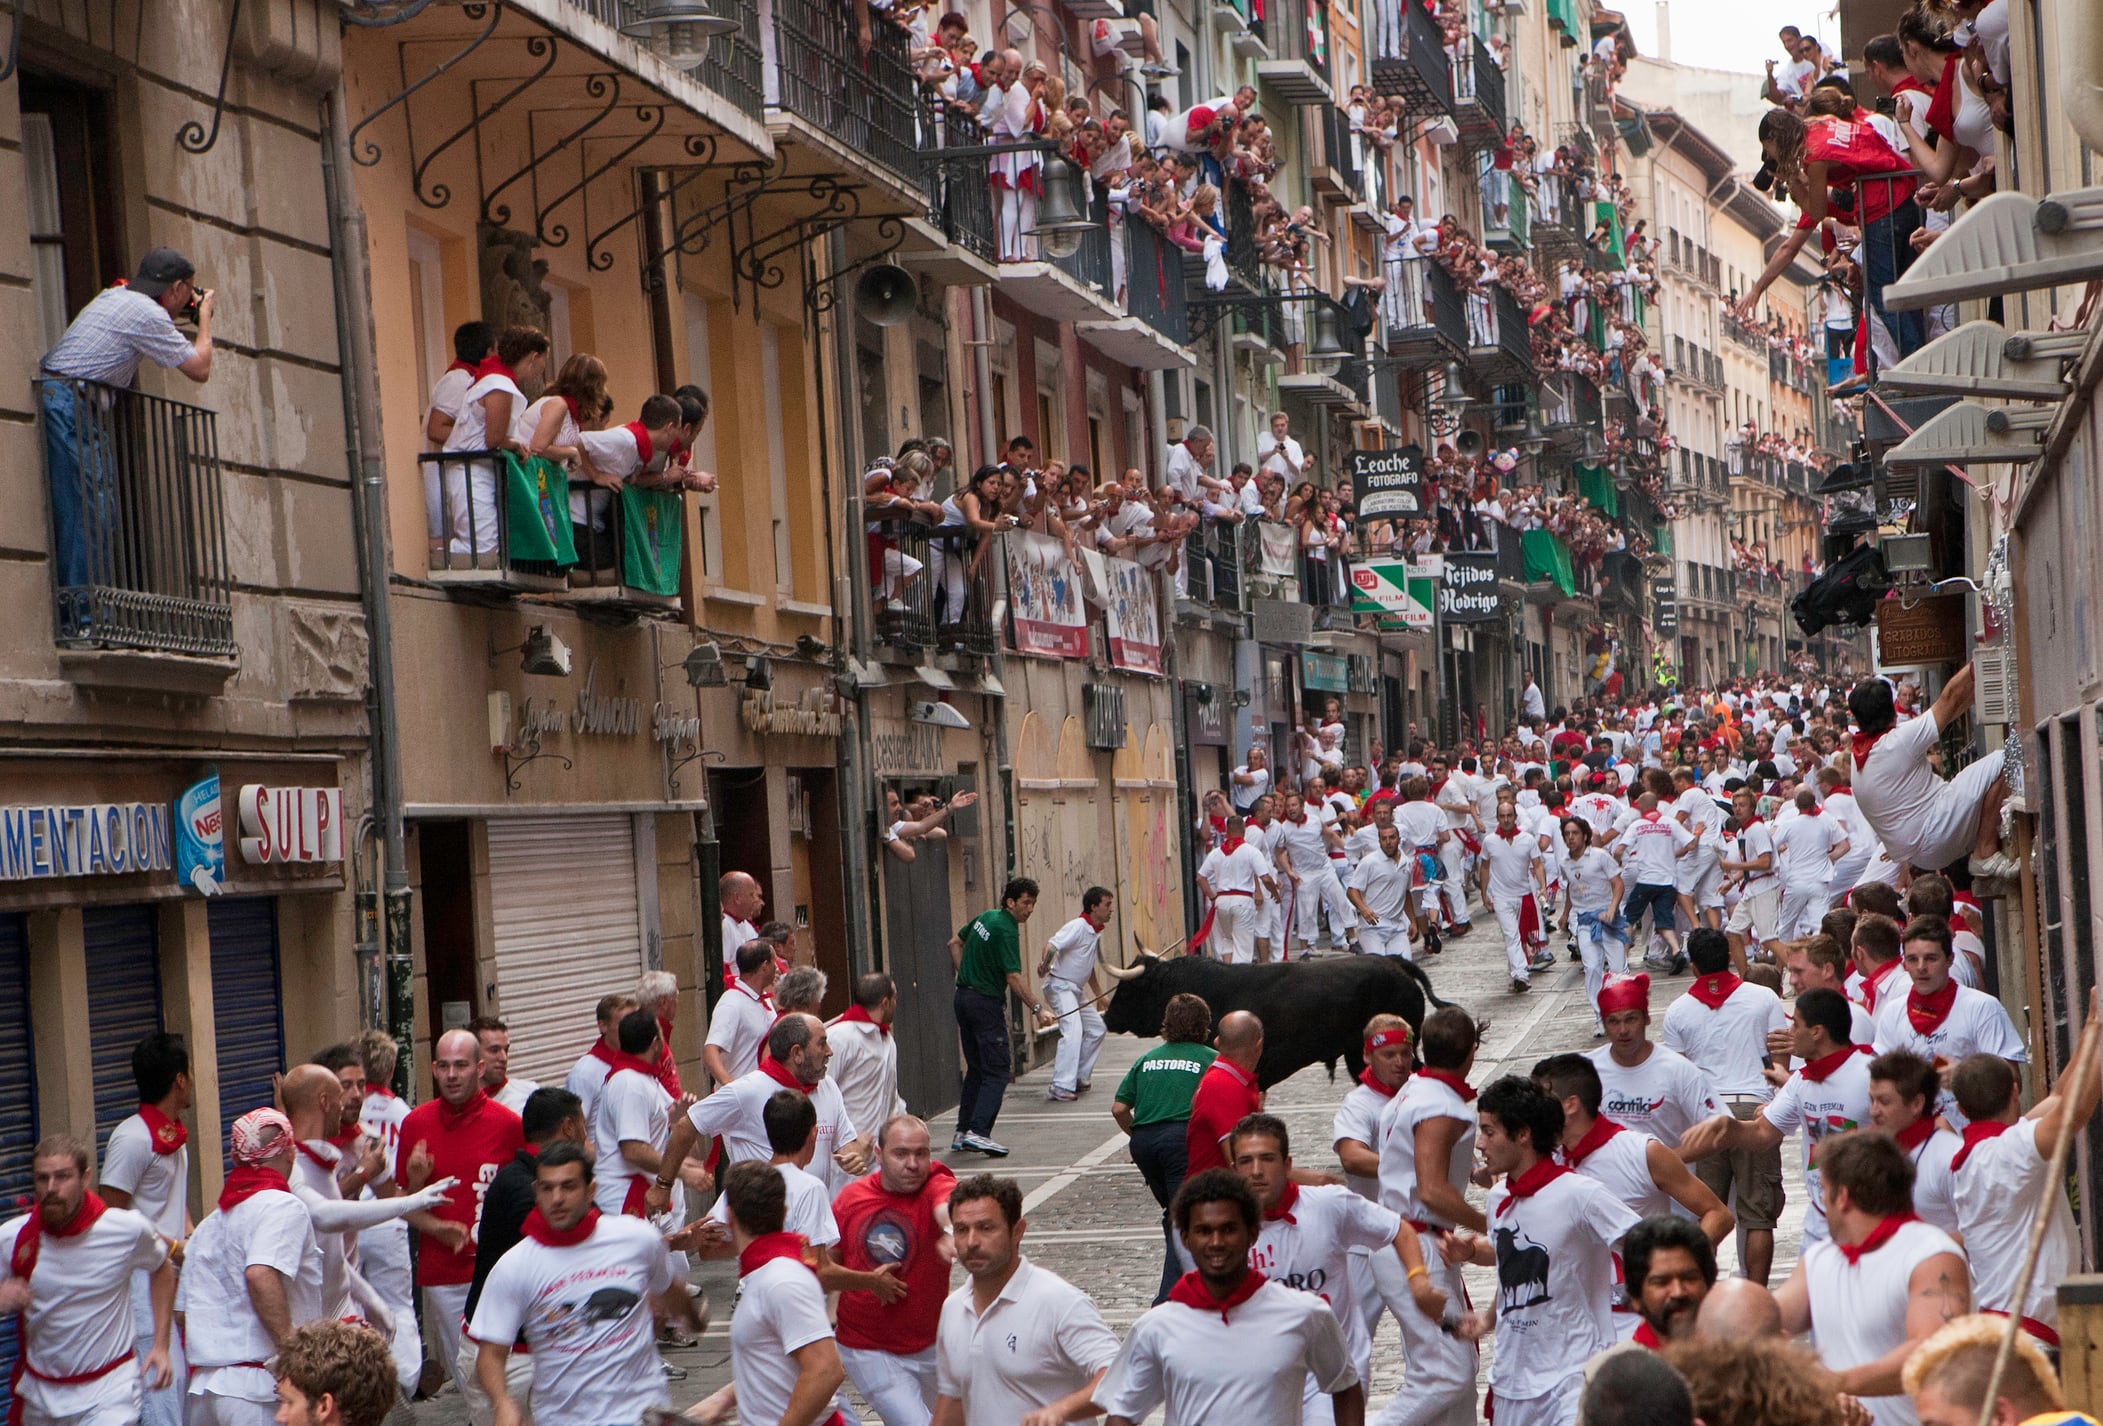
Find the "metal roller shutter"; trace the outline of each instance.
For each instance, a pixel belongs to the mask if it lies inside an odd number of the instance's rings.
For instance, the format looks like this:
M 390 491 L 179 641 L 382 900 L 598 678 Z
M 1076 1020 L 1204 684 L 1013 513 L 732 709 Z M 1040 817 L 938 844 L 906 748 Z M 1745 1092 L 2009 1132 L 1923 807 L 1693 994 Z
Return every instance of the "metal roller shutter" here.
M 82 915 L 89 988 L 90 1044 L 96 1123 L 95 1144 L 105 1143 L 111 1130 L 138 1108 L 138 1095 L 130 1063 L 134 1049 L 143 1037 L 163 1027 L 156 908 L 142 905 L 87 908 Z
M 0 916 L 0 1203 L 8 1203 L 31 1192 L 30 1155 L 38 1138 L 32 1018 L 30 1013 L 27 945 L 23 918 L 17 915 Z M 17 1349 L 16 1318 L 11 1313 L 0 1319 L 0 1414 L 12 1403 L 8 1389 Z
M 515 1077 L 558 1083 L 593 1037 L 593 1010 L 598 997 L 616 991 L 633 991 L 643 967 L 632 820 L 625 814 L 592 814 L 549 818 L 491 820 L 487 825 L 488 861 L 498 1001 L 494 1011 L 508 1023 L 512 1046 L 510 1071 Z
M 217 1049 L 216 1073 L 222 1132 L 222 1153 L 228 1149 L 233 1122 L 247 1111 L 273 1103 L 273 1076 L 284 1069 L 284 1046 L 275 900 L 264 898 L 209 902 L 208 909 L 215 1034 Z

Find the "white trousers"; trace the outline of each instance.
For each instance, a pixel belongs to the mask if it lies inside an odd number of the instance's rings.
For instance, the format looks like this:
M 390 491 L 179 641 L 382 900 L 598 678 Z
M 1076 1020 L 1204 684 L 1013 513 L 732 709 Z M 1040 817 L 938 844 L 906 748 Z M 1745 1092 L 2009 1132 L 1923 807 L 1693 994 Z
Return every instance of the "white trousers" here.
M 1582 960 L 1587 1002 L 1597 1015 L 1598 997 L 1606 975 L 1625 973 L 1627 941 L 1607 929 L 1606 925 L 1595 918 L 1578 919 L 1573 911 L 1572 927 Z
M 1373 1415 L 1374 1426 L 1472 1426 L 1476 1419 L 1476 1379 L 1479 1351 L 1476 1345 L 1449 1334 L 1410 1304 L 1407 1310 L 1395 1309 L 1406 1362 L 1406 1384 Z M 1460 1269 L 1439 1262 L 1435 1252 L 1429 1266 L 1434 1280 L 1454 1308 L 1465 1311 L 1468 1305 Z M 1503 1420 L 1501 1400 L 1498 1404 L 1500 1426 Z
M 936 1355 L 933 1347 L 908 1355 L 840 1346 L 837 1351 L 849 1380 L 876 1411 L 885 1426 L 929 1426 L 936 1394 Z
M 419 1381 L 424 1357 L 424 1344 L 414 1308 L 415 1297 L 407 1224 L 399 1219 L 358 1232 L 359 1269 L 394 1317 L 394 1333 L 390 1346 L 399 1385 L 405 1396 L 413 1395 Z
M 458 1359 L 463 1333 L 461 1323 L 470 1284 L 427 1285 L 422 1289 L 426 1324 L 436 1346 L 436 1359 L 448 1367 L 457 1386 L 465 1394 L 468 1389 L 468 1380 L 462 1376 Z
M 450 1364 L 456 1378 L 461 1384 L 461 1392 L 473 1426 L 494 1426 L 494 1407 L 491 1398 L 482 1390 L 477 1373 L 480 1345 L 464 1333 L 460 1337 L 455 1359 Z M 514 1351 L 506 1360 L 505 1379 L 508 1392 L 526 1411 L 526 1419 L 531 1419 L 529 1398 L 533 1375 L 533 1360 L 530 1354 Z
M 1559 1386 L 1541 1395 L 1528 1398 L 1508 1398 L 1500 1393 L 1495 1398 L 1497 1426 L 1575 1426 L 1585 1377 L 1581 1369 L 1564 1380 Z
M 1358 949 L 1364 953 L 1415 960 L 1407 924 L 1384 923 L 1376 926 L 1359 926 Z
M 1215 902 L 1213 922 L 1209 943 L 1217 959 L 1226 964 L 1248 964 L 1253 962 L 1260 911 L 1248 897 L 1239 895 L 1220 896 Z
M 490 461 L 448 461 L 444 466 L 444 495 L 446 524 L 450 535 L 449 550 L 453 555 L 494 553 L 499 547 L 499 536 L 496 468 Z
M 276 1400 L 260 1401 L 214 1393 L 192 1393 L 187 1398 L 187 1426 L 275 1426 Z
M 18 1384 L 22 1426 L 134 1426 L 141 1421 L 144 1349 L 139 1360 L 123 1363 L 92 1383 L 46 1386 L 25 1373 Z M 55 1395 L 67 1409 L 53 1410 L 43 1398 Z M 179 1404 L 182 1379 L 178 1374 L 175 1388 Z
M 158 1391 L 144 1388 L 138 1419 L 142 1426 L 183 1426 L 184 1415 L 183 1401 L 188 1372 L 184 1354 L 183 1333 L 178 1329 L 171 1329 L 170 1340 L 171 1385 Z M 152 1348 L 152 1318 L 149 1274 L 134 1272 L 132 1284 L 132 1307 L 137 1335 L 134 1349 L 142 1364 Z
M 1787 941 L 1815 934 L 1828 905 L 1824 893 L 1823 882 L 1811 886 L 1783 887 L 1776 939 Z
M 1326 911 L 1333 942 L 1341 936 L 1349 936 L 1356 925 L 1357 918 L 1334 871 L 1326 865 L 1311 873 L 1302 873 L 1302 879 L 1292 890 L 1294 905 L 1293 939 L 1310 948 L 1315 942 L 1321 913 Z
M 1510 978 L 1526 983 L 1530 977 L 1529 958 L 1520 929 L 1520 919 L 1524 897 L 1495 898 L 1490 905 L 1504 938 Z
M 1047 977 L 1043 983 L 1045 998 L 1058 1020 L 1060 1038 L 1056 1049 L 1053 1088 L 1075 1092 L 1080 1084 L 1090 1082 L 1106 1035 L 1103 1018 L 1084 989 L 1057 977 Z
M 1967 766 L 1938 788 L 1925 817 L 1909 825 L 1879 826 L 1871 823 L 1893 861 L 1938 869 L 1969 855 L 1977 836 L 1981 800 L 2002 771 L 2004 753 L 1997 750 Z
M 1408 1284 L 1407 1273 L 1390 1245 L 1376 1250 L 1350 1249 L 1347 1258 L 1347 1270 L 1351 1289 L 1369 1341 L 1376 1337 L 1379 1319 L 1383 1311 L 1392 1313 L 1399 1322 L 1405 1314 L 1417 1312 Z
M 1456 835 L 1439 847 L 1438 857 L 1443 875 L 1437 887 L 1444 899 L 1448 920 L 1457 926 L 1469 923 L 1465 875 L 1467 851 Z

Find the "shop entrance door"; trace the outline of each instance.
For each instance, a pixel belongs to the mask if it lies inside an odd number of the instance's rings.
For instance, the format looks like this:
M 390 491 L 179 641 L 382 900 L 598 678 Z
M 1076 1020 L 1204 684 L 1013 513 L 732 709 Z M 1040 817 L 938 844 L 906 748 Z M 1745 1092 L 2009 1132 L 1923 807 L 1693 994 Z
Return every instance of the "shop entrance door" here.
M 899 1089 L 913 1113 L 925 1117 L 956 1106 L 960 1093 L 960 1052 L 952 1001 L 955 984 L 947 943 L 956 928 L 951 923 L 947 843 L 930 837 L 913 843 L 917 858 L 909 863 L 884 852 L 889 969 L 897 987 L 896 1035 L 899 1051 Z

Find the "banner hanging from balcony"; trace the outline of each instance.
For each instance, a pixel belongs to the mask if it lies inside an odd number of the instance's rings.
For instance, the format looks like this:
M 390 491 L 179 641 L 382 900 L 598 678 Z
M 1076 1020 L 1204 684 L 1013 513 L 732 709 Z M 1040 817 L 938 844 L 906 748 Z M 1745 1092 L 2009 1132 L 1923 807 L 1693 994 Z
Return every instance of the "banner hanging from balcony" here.
M 1264 575 L 1279 578 L 1293 578 L 1297 576 L 1298 530 L 1294 525 L 1264 521 L 1258 524 L 1260 570 Z
M 1160 619 L 1156 577 L 1154 571 L 1134 561 L 1118 558 L 1105 559 L 1106 595 L 1104 610 L 1109 656 L 1114 667 L 1157 676 L 1162 672 Z
M 1579 494 L 1587 501 L 1610 518 L 1618 517 L 1620 512 L 1617 488 L 1609 471 L 1603 466 L 1576 463 L 1573 467 Z
M 1391 450 L 1351 451 L 1351 484 L 1356 514 L 1358 521 L 1420 517 L 1425 514 L 1421 447 L 1414 444 Z
M 622 557 L 622 583 L 628 587 L 659 596 L 670 597 L 678 595 L 684 528 L 683 504 L 675 493 L 625 486 L 621 489 Z
M 1352 613 L 1379 615 L 1383 628 L 1430 631 L 1433 627 L 1437 579 L 1424 569 L 1402 560 L 1372 559 L 1351 565 Z
M 568 476 L 562 466 L 544 456 L 524 459 L 507 452 L 504 458 L 506 514 L 510 560 L 571 565 L 577 562 L 570 512 Z
M 1068 560 L 1063 543 L 1048 536 L 1027 532 L 1008 534 L 1004 540 L 1007 564 L 1012 648 L 1021 653 L 1048 657 L 1081 658 L 1088 654 L 1087 615 L 1076 570 Z
M 1522 541 L 1527 582 L 1551 581 L 1566 598 L 1576 596 L 1576 584 L 1568 548 L 1558 536 L 1545 528 L 1524 531 Z

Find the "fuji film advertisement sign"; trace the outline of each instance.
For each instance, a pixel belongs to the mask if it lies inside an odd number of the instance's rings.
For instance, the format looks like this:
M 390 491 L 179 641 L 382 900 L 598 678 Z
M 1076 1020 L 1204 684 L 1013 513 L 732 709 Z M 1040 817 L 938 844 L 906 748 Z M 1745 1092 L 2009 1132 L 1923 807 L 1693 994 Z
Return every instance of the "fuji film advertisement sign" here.
M 1353 613 L 1378 615 L 1392 627 L 1429 631 L 1433 626 L 1438 580 L 1435 574 L 1402 560 L 1367 560 L 1351 565 Z

